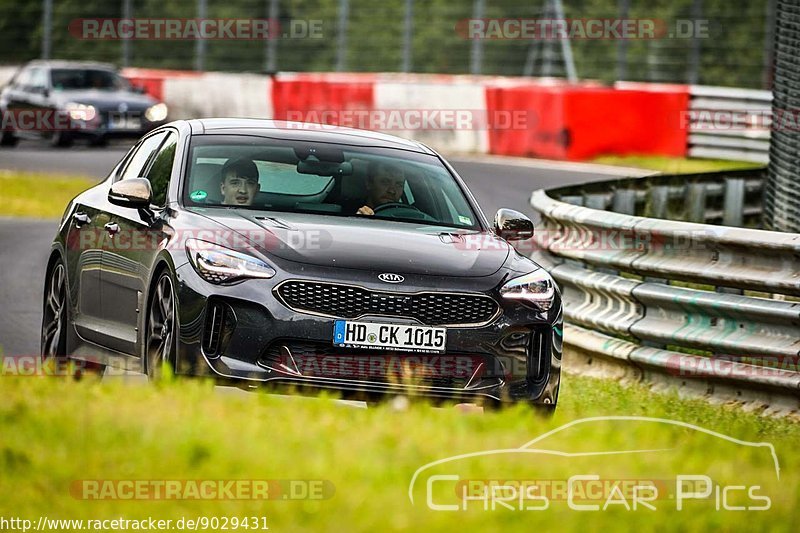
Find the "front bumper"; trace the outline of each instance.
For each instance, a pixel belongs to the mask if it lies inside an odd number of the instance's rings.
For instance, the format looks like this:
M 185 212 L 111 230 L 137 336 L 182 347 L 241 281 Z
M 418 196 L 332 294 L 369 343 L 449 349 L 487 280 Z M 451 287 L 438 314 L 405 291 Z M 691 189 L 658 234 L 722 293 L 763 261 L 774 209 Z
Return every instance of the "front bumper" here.
M 238 386 L 290 385 L 303 391 L 325 389 L 340 391 L 346 397 L 368 398 L 389 394 L 418 395 L 431 398 L 461 400 L 483 399 L 504 402 L 526 401 L 550 406 L 557 402 L 562 351 L 562 321 L 560 296 L 549 313 L 542 314 L 518 304 L 504 302 L 495 294 L 491 294 L 501 305 L 502 311 L 491 323 L 478 327 L 448 327 L 446 352 L 442 354 L 425 354 L 391 351 L 338 348 L 332 342 L 335 319 L 293 311 L 275 299 L 272 288 L 287 279 L 297 279 L 294 275 L 268 280 L 250 280 L 233 286 L 218 286 L 207 283 L 187 264 L 177 270 L 180 331 L 178 351 L 178 374 L 207 375 L 235 382 Z M 415 322 L 404 319 L 373 316 L 357 320 L 398 324 Z M 304 272 L 304 279 L 332 282 L 331 275 L 311 270 Z M 387 291 L 386 287 L 360 283 L 364 287 Z

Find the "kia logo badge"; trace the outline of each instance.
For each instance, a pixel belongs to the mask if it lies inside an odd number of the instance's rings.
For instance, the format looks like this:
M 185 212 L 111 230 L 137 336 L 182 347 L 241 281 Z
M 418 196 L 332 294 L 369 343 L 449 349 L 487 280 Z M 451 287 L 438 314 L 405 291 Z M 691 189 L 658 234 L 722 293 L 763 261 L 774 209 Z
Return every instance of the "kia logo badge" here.
M 389 273 L 382 273 L 377 277 L 382 281 L 388 283 L 402 283 L 405 278 L 399 274 Z

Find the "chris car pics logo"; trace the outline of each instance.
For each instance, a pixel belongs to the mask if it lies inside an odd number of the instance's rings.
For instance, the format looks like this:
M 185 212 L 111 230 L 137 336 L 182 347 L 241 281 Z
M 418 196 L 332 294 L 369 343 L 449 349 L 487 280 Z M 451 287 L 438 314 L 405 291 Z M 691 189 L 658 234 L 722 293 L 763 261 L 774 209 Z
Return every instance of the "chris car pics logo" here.
M 423 504 L 432 511 L 455 512 L 479 509 L 487 511 L 541 511 L 566 508 L 579 512 L 600 512 L 612 509 L 631 511 L 765 511 L 771 508 L 770 486 L 780 481 L 780 466 L 772 443 L 745 441 L 685 422 L 659 418 L 628 416 L 608 416 L 575 420 L 545 433 L 516 448 L 486 450 L 446 457 L 426 464 L 416 470 L 409 483 L 408 494 L 411 505 Z M 675 431 L 679 442 L 704 439 L 698 449 L 713 451 L 715 460 L 672 463 L 678 449 L 672 441 L 667 447 L 646 446 L 623 449 L 603 449 L 603 439 L 572 438 L 559 446 L 547 446 L 546 441 L 557 442 L 579 431 L 591 431 L 592 424 L 642 424 L 639 429 L 662 424 Z M 737 453 L 723 454 L 723 449 L 728 446 L 738 449 L 745 446 L 762 466 L 759 479 L 744 480 L 735 465 Z M 718 458 L 725 456 L 734 464 L 722 465 Z M 465 473 L 475 471 L 491 473 L 476 477 Z M 564 450 L 578 445 L 579 451 Z

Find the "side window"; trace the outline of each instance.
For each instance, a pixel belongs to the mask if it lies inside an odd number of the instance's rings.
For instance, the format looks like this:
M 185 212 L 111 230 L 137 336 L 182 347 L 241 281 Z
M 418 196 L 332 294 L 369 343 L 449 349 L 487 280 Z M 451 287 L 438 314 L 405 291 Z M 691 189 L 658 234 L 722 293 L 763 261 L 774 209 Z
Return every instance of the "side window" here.
M 142 176 L 147 164 L 154 152 L 158 149 L 166 134 L 165 132 L 161 132 L 153 135 L 142 141 L 134 154 L 130 158 L 126 166 L 121 175 L 120 179 L 128 179 Z
M 23 90 L 27 89 L 30 85 L 31 75 L 31 68 L 26 68 L 19 73 L 15 78 L 14 82 L 14 86 L 18 89 Z
M 153 204 L 159 206 L 164 206 L 166 203 L 166 198 L 173 164 L 174 160 L 178 137 L 175 133 L 169 133 L 154 159 L 147 176 L 151 184 L 153 192 Z
M 34 68 L 31 72 L 29 85 L 30 85 L 32 89 L 38 90 L 42 90 L 48 86 L 47 79 L 47 74 L 45 70 L 41 68 Z

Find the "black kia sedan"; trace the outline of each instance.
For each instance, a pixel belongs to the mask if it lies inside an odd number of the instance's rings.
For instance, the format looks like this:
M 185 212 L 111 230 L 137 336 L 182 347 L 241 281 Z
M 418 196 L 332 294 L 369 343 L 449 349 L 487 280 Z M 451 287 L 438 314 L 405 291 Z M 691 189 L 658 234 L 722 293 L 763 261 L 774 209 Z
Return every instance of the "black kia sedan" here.
M 44 61 L 36 60 L 23 66 L 0 93 L 0 111 L 3 121 L 0 131 L 0 146 L 15 146 L 20 138 L 47 138 L 54 146 L 69 147 L 76 139 L 87 139 L 91 144 L 101 145 L 114 138 L 137 138 L 166 122 L 168 110 L 166 105 L 134 87 L 109 64 L 86 62 L 58 61 Z
M 501 208 L 490 225 L 458 174 L 442 157 L 424 145 L 388 135 L 339 127 L 249 119 L 207 119 L 171 122 L 144 136 L 101 183 L 74 198 L 64 213 L 47 263 L 41 343 L 45 359 L 141 370 L 157 380 L 168 368 L 177 375 L 208 376 L 247 388 L 308 390 L 333 389 L 348 397 L 379 398 L 388 395 L 416 395 L 441 400 L 479 401 L 494 405 L 523 401 L 549 412 L 556 407 L 562 347 L 562 305 L 559 290 L 547 272 L 507 243 L 532 237 L 533 223 L 521 213 Z

